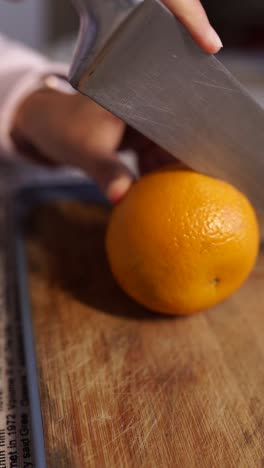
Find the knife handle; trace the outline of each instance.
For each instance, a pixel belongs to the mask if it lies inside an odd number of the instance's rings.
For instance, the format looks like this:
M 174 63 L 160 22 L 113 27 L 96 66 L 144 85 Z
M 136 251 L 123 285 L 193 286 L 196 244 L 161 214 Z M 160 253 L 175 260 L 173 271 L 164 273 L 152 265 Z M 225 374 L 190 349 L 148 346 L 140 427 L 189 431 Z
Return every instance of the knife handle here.
M 96 59 L 114 32 L 126 18 L 143 0 L 72 0 L 75 7 L 79 15 L 80 21 L 79 35 L 70 71 L 70 81 L 76 88 L 85 68 L 87 70 Z

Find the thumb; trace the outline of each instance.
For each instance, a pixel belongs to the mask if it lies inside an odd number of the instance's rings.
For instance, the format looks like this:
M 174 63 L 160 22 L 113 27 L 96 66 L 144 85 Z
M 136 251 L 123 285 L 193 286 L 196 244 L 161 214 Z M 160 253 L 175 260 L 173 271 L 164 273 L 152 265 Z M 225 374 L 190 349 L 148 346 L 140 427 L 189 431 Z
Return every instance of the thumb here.
M 223 45 L 218 35 L 211 25 L 200 0 L 163 0 L 166 5 L 186 27 L 199 45 L 207 52 L 213 54 L 217 53 Z
M 88 174 L 92 177 L 97 184 L 111 203 L 116 203 L 122 199 L 132 184 L 134 179 L 133 176 L 125 164 L 120 161 L 117 155 L 97 155 L 93 156 L 90 156 L 88 166 L 84 168 Z

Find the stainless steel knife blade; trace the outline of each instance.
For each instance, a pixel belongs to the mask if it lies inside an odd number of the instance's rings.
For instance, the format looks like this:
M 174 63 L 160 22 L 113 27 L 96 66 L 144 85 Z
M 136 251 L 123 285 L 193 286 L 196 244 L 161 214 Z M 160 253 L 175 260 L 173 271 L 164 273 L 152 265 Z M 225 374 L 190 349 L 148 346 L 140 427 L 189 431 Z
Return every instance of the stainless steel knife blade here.
M 166 150 L 196 170 L 231 182 L 248 195 L 257 208 L 264 209 L 264 111 L 242 86 L 216 58 L 203 52 L 196 44 L 186 30 L 164 5 L 157 0 L 145 0 L 127 11 L 123 19 L 101 48 L 92 54 L 90 45 L 86 49 L 80 46 L 77 50 L 70 79 L 73 86 L 119 117 Z M 81 59 L 78 53 L 80 48 L 82 52 Z

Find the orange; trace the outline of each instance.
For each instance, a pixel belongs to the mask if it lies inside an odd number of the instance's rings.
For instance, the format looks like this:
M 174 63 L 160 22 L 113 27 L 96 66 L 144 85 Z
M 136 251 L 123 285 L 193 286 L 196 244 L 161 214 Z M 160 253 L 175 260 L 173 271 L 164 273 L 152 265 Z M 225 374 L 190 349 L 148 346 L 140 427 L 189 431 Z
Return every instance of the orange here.
M 158 312 L 172 314 L 190 314 L 210 307 L 224 300 L 240 286 L 248 276 L 255 262 L 258 251 L 259 237 L 257 221 L 253 208 L 246 197 L 235 188 L 226 182 L 187 170 L 178 170 L 173 167 L 169 167 L 143 177 L 135 183 L 121 203 L 114 208 L 109 224 L 106 241 L 106 247 L 111 269 L 116 280 L 127 294 L 148 308 Z

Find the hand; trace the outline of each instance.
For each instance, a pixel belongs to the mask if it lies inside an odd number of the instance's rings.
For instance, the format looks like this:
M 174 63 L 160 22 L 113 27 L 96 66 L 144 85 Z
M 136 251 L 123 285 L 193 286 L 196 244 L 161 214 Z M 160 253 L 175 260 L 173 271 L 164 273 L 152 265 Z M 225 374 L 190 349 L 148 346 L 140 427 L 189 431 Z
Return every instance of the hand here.
M 123 197 L 133 181 L 133 177 L 127 168 L 120 160 L 117 155 L 117 149 L 131 148 L 139 154 L 139 166 L 142 172 L 153 169 L 171 160 L 172 157 L 135 131 L 130 128 L 125 129 L 125 124 L 88 98 L 79 94 L 73 95 L 68 95 L 52 90 L 41 90 L 32 94 L 19 108 L 13 124 L 12 136 L 21 153 L 32 160 L 43 163 L 74 166 L 81 168 L 94 178 L 109 199 L 114 203 Z

